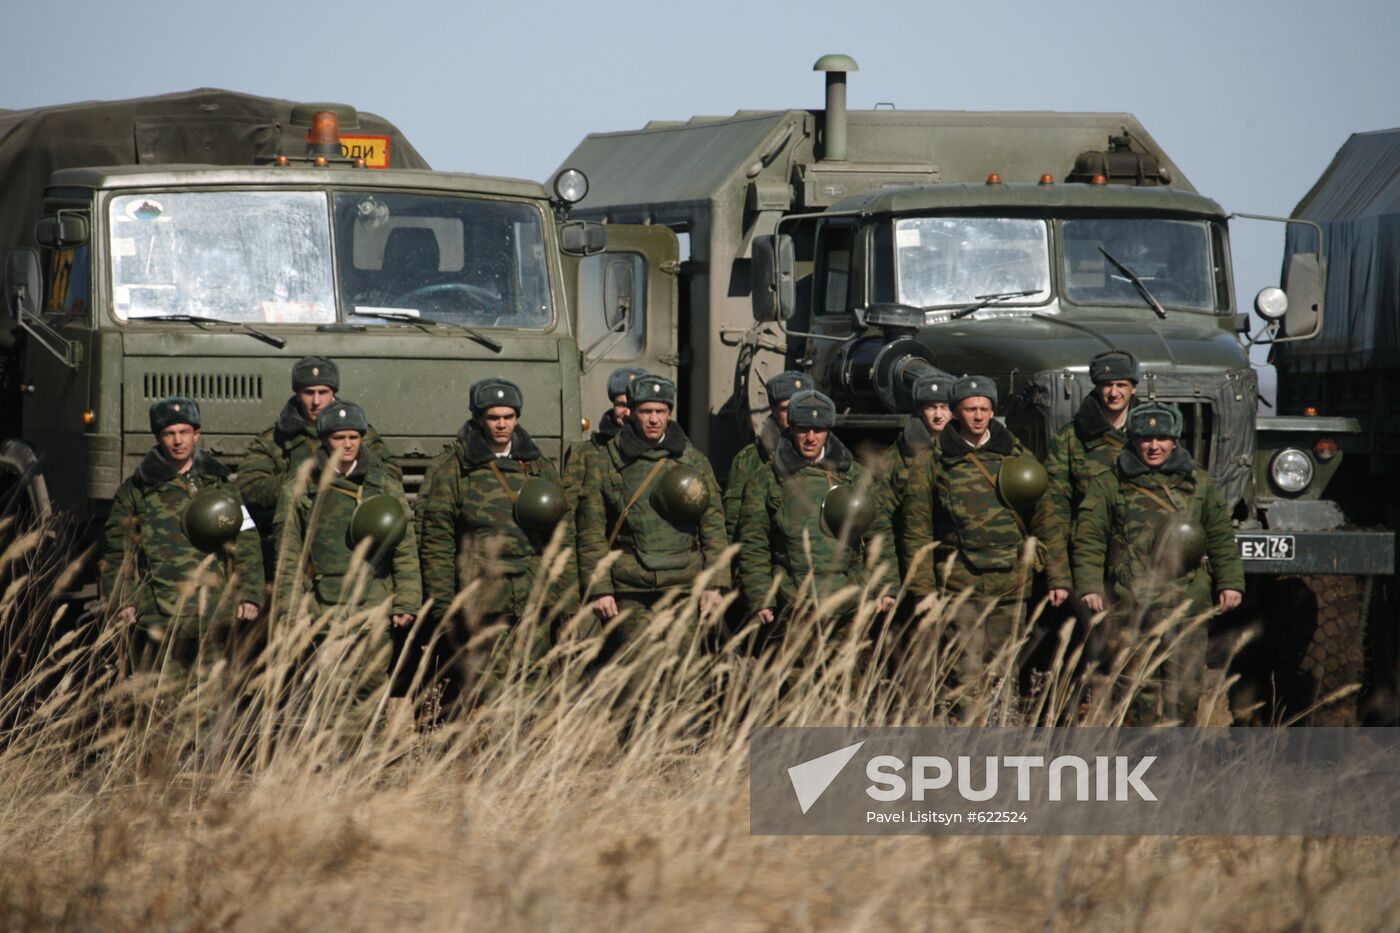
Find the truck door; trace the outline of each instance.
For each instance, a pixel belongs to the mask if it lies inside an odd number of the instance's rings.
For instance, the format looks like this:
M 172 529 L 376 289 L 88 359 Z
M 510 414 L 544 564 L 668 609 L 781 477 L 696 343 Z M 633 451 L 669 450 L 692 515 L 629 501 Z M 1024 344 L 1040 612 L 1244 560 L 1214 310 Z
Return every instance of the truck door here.
M 607 224 L 608 243 L 606 252 L 578 259 L 575 281 L 577 334 L 581 358 L 581 383 L 583 415 L 592 421 L 606 406 L 608 374 L 620 366 L 636 366 L 674 380 L 677 374 L 677 312 L 679 249 L 676 233 L 664 226 Z

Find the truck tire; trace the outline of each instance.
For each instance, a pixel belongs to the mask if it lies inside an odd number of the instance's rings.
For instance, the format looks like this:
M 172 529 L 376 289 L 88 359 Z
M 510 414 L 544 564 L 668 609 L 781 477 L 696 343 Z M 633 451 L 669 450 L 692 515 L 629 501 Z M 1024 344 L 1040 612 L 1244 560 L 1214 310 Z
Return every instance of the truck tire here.
M 1297 578 L 1313 595 L 1316 601 L 1315 623 L 1301 660 L 1300 670 L 1313 683 L 1312 700 L 1316 701 L 1345 686 L 1364 683 L 1367 611 L 1370 593 L 1364 577 L 1341 575 L 1311 575 Z M 1357 694 L 1314 712 L 1309 718 L 1311 725 L 1344 726 L 1357 724 Z

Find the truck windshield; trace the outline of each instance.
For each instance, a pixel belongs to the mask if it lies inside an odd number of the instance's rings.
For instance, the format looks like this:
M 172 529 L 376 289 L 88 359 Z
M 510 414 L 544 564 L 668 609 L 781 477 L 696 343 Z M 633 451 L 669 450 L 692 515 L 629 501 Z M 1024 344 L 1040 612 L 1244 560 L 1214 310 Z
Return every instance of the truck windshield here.
M 971 306 L 991 296 L 1005 296 L 1020 292 L 1012 299 L 998 301 L 997 306 L 1042 304 L 1050 298 L 1050 270 L 1047 222 L 1035 219 L 939 216 L 898 219 L 894 224 L 898 302 L 927 309 Z
M 1215 291 L 1208 224 L 1203 221 L 1133 218 L 1064 219 L 1061 226 L 1064 260 L 1065 299 L 1076 304 L 1099 305 L 1142 305 L 1143 298 L 1129 277 L 1104 255 L 1104 250 L 1134 272 L 1163 307 L 1200 311 L 1214 311 Z
M 332 278 L 330 233 L 324 192 L 219 191 L 215 192 L 170 192 L 115 196 L 109 210 L 113 308 L 119 320 L 179 314 L 242 322 L 325 323 L 336 320 Z
M 337 192 L 334 196 L 334 219 L 341 302 L 346 311 L 364 319 L 378 310 L 386 312 L 385 320 L 402 320 L 405 315 L 470 327 L 541 328 L 552 324 L 542 217 L 537 207 L 517 202 L 375 192 Z

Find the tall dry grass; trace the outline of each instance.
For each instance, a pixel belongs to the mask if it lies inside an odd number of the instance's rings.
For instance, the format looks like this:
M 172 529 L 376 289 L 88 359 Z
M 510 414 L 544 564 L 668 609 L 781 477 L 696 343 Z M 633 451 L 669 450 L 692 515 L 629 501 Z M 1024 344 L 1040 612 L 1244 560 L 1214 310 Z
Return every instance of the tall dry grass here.
M 696 590 L 676 593 L 655 611 L 645 635 L 595 671 L 604 637 L 583 613 L 568 620 L 543 658 L 530 653 L 542 619 L 536 614 L 510 632 L 482 632 L 478 648 L 499 638 L 498 676 L 472 706 L 427 729 L 409 702 L 389 699 L 382 675 L 389 658 L 382 607 L 315 617 L 290 613 L 250 631 L 219 660 L 184 676 L 168 665 L 128 676 L 122 669 L 123 632 L 101 615 L 80 617 L 61 598 L 77 572 L 53 536 L 5 527 L 8 545 L 0 554 L 0 631 L 9 633 L 0 714 L 0 927 L 22 929 L 811 929 L 1386 929 L 1400 921 L 1395 840 L 815 838 L 755 837 L 748 834 L 747 736 L 757 725 L 864 725 L 970 723 L 1119 724 L 1137 688 L 1172 648 L 1175 628 L 1151 632 L 1111 661 L 1111 679 L 1083 675 L 1078 645 L 1063 630 L 1049 671 L 1027 696 L 1014 691 L 1017 646 L 1008 647 L 969 684 L 950 678 L 963 640 L 946 625 L 957 596 L 926 601 L 912 637 L 897 638 L 867 598 L 853 619 L 837 625 L 825 606 L 808 606 L 812 620 L 763 653 L 753 649 L 756 630 L 725 631 L 721 613 L 701 616 Z M 545 561 L 557 573 L 566 556 L 555 546 Z M 455 603 L 470 608 L 480 594 L 470 587 Z

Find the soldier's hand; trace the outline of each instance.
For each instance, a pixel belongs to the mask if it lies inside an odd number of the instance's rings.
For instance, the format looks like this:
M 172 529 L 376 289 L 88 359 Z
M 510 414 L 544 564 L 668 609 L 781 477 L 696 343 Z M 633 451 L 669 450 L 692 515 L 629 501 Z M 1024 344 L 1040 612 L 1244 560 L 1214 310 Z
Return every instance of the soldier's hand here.
M 1086 608 L 1092 613 L 1102 612 L 1105 608 L 1103 595 L 1095 593 L 1090 593 L 1082 595 L 1081 600 Z
M 1060 606 L 1069 598 L 1069 590 L 1064 588 L 1052 588 L 1049 592 L 1049 605 L 1056 607 Z
M 707 614 L 715 611 L 720 605 L 723 599 L 723 595 L 721 591 L 716 589 L 705 589 L 700 596 L 700 607 L 702 614 Z
M 614 618 L 618 613 L 618 608 L 615 598 L 611 595 L 606 595 L 597 598 L 593 601 L 592 606 L 593 611 L 601 618 L 605 621 Z
M 769 608 L 764 608 L 757 611 L 756 615 L 760 622 L 767 624 L 772 623 L 775 617 L 773 610 Z
M 1242 601 L 1242 595 L 1239 591 L 1231 589 L 1225 589 L 1220 592 L 1217 597 L 1217 608 L 1222 612 L 1229 611 L 1239 607 Z
M 119 624 L 126 625 L 133 625 L 137 617 L 136 608 L 133 606 L 123 606 L 117 613 L 116 620 Z
M 890 595 L 886 595 L 880 597 L 877 601 L 877 612 L 887 612 L 895 606 L 896 602 L 896 598 Z
M 236 613 L 236 618 L 240 621 L 254 621 L 260 616 L 260 606 L 256 603 L 248 601 L 243 601 L 239 603 Z
M 411 625 L 415 619 L 415 614 L 411 613 L 400 613 L 391 615 L 391 622 L 394 627 L 405 627 Z

